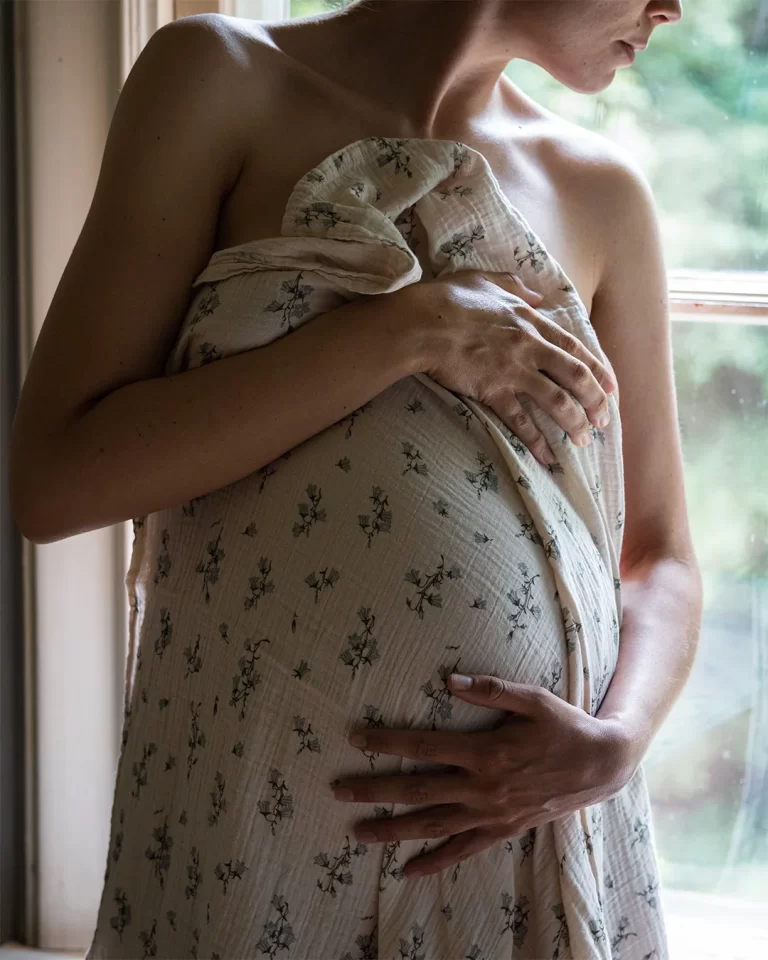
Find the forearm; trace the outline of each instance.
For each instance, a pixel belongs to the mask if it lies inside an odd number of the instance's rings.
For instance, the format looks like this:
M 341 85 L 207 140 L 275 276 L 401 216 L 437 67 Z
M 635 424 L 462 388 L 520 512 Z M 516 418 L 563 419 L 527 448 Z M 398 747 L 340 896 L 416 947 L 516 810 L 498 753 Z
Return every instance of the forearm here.
M 49 444 L 38 443 L 34 459 L 27 455 L 19 484 L 25 491 L 16 501 L 26 505 L 18 524 L 25 536 L 43 544 L 181 504 L 241 479 L 341 419 L 419 367 L 420 333 L 407 314 L 416 308 L 403 289 L 385 296 L 360 299 L 312 320 L 294 332 L 265 347 L 251 350 L 175 375 L 132 383 L 106 396 L 66 428 Z
M 683 689 L 690 673 L 697 647 L 702 615 L 702 589 L 700 572 L 696 563 L 668 557 L 639 564 L 622 581 L 623 614 L 617 667 L 597 715 L 598 719 L 618 721 L 637 748 L 637 760 L 641 759 Z

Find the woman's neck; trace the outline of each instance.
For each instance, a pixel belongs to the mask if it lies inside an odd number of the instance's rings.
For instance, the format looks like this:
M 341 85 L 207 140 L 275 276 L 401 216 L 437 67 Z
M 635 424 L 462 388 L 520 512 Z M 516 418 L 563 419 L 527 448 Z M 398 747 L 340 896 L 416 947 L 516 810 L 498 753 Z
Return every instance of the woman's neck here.
M 523 40 L 514 23 L 526 5 L 506 0 L 366 0 L 343 11 L 284 26 L 271 32 L 282 32 L 290 48 L 303 63 L 375 105 L 377 109 L 392 116 L 409 136 L 451 138 L 451 130 L 462 129 L 481 118 L 493 116 L 499 105 L 499 78 L 510 60 L 525 53 Z

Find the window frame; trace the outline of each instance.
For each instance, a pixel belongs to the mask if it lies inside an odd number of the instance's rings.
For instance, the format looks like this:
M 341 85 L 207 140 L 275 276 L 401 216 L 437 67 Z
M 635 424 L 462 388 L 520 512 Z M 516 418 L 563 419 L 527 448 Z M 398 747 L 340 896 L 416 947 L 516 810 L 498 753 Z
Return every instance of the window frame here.
M 756 324 L 768 324 L 768 272 L 679 270 L 668 272 L 670 303 L 670 309 L 674 320 L 710 322 L 714 321 Z

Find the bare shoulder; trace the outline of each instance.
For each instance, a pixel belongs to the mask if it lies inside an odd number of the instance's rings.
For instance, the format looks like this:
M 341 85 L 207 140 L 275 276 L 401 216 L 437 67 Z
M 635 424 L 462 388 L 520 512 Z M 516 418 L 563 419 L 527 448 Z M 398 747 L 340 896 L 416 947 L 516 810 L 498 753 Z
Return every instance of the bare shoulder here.
M 200 13 L 173 20 L 160 27 L 151 37 L 149 42 L 154 48 L 163 45 L 166 53 L 188 54 L 193 51 L 205 55 L 208 66 L 218 66 L 223 70 L 229 70 L 232 80 L 240 73 L 245 74 L 248 36 L 237 18 L 214 13 Z
M 272 92 L 259 81 L 274 79 L 276 71 L 288 61 L 272 38 L 268 29 L 269 23 L 216 13 L 203 13 L 189 16 L 167 24 L 163 29 L 184 25 L 202 35 L 208 34 L 210 45 L 218 47 L 222 57 L 229 58 L 234 75 L 247 85 L 237 93 L 248 93 L 248 103 L 258 102 L 258 95 L 262 94 L 266 100 Z M 242 101 L 237 104 L 243 106 Z
M 610 172 L 643 178 L 640 170 L 630 153 L 603 135 L 565 119 L 536 102 L 506 76 L 503 80 L 502 92 L 506 102 L 510 120 L 528 128 L 540 147 L 547 151 L 548 158 L 574 173 L 586 176 Z
M 552 165 L 561 175 L 572 179 L 582 193 L 584 200 L 603 224 L 607 226 L 622 217 L 622 211 L 630 213 L 627 204 L 634 206 L 651 201 L 652 197 L 647 178 L 632 154 L 605 136 L 550 114 L 542 122 L 543 149 Z
M 165 49 L 188 66 L 196 63 L 198 57 L 204 58 L 206 77 L 215 82 L 222 95 L 219 103 L 222 113 L 235 119 L 240 116 L 247 127 L 252 121 L 252 110 L 258 106 L 258 94 L 268 95 L 269 91 L 261 81 L 266 80 L 279 60 L 278 51 L 260 22 L 217 13 L 201 13 L 170 21 L 153 34 L 150 43 L 165 44 Z
M 146 73 L 151 73 L 157 82 L 181 76 L 188 96 L 208 110 L 215 104 L 217 136 L 226 135 L 226 144 L 221 144 L 232 156 L 243 151 L 244 139 L 238 136 L 238 122 L 243 95 L 249 84 L 249 63 L 247 38 L 237 24 L 237 18 L 209 13 L 192 15 L 168 22 L 153 33 L 140 55 Z
M 249 58 L 259 48 L 274 47 L 264 26 L 260 21 L 218 13 L 208 12 L 186 16 L 166 24 L 162 29 L 191 30 L 218 38 L 218 42 L 226 47 L 234 57 L 244 63 L 243 57 Z
M 553 115 L 541 119 L 541 137 L 538 150 L 552 181 L 558 185 L 562 196 L 567 198 L 567 208 L 576 212 L 580 226 L 589 232 L 594 244 L 596 290 L 613 273 L 623 268 L 620 261 L 633 256 L 638 245 L 660 245 L 658 218 L 653 194 L 646 175 L 631 153 L 605 136 Z
M 228 61 L 232 84 L 224 109 L 231 108 L 234 124 L 239 123 L 249 161 L 253 161 L 254 131 L 274 131 L 284 109 L 297 99 L 297 89 L 305 93 L 303 74 L 292 57 L 287 56 L 272 36 L 276 24 L 215 13 L 206 13 L 186 17 L 163 28 L 186 25 L 203 36 L 207 34 L 207 45 L 217 50 L 219 59 Z

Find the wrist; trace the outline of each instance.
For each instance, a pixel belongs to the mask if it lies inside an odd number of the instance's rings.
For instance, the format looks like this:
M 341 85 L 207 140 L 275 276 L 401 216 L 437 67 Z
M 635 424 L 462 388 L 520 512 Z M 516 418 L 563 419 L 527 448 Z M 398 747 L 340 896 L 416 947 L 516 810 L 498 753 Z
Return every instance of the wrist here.
M 390 335 L 397 343 L 397 349 L 401 352 L 406 376 L 429 372 L 440 353 L 442 340 L 441 331 L 445 307 L 440 295 L 441 286 L 424 280 L 404 287 L 391 296 L 395 301 L 385 298 L 381 301 L 383 321 L 389 327 Z

